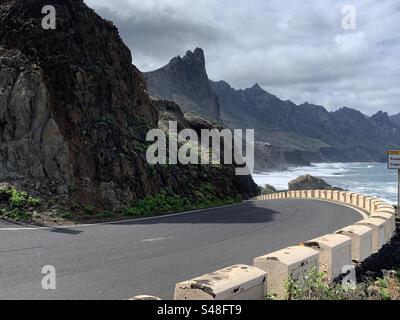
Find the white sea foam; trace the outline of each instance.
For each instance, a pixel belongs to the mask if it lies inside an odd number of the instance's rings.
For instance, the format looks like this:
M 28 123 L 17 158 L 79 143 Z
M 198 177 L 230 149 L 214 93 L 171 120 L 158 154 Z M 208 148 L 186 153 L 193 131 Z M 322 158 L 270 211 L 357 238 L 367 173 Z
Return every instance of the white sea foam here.
M 365 163 L 357 162 L 355 163 L 322 163 L 312 164 L 314 166 L 293 168 L 282 172 L 274 172 L 258 173 L 253 175 L 254 180 L 258 185 L 263 186 L 266 184 L 270 184 L 281 190 L 288 189 L 288 182 L 302 175 L 309 174 L 323 179 L 334 186 L 355 192 L 373 195 L 393 203 L 397 202 L 397 172 L 388 170 L 385 163 Z

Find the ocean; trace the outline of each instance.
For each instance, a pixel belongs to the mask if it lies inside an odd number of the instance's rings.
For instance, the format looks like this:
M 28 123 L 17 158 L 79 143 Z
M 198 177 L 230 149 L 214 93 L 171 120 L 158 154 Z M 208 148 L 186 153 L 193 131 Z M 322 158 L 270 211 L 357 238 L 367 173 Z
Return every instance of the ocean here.
M 261 186 L 268 184 L 275 186 L 277 189 L 284 190 L 288 189 L 288 182 L 302 175 L 309 174 L 323 179 L 327 182 L 335 187 L 339 187 L 354 192 L 376 196 L 394 204 L 397 203 L 397 170 L 388 170 L 386 163 L 364 163 L 316 163 L 311 166 L 292 168 L 287 171 L 262 173 L 253 174 L 254 181 Z

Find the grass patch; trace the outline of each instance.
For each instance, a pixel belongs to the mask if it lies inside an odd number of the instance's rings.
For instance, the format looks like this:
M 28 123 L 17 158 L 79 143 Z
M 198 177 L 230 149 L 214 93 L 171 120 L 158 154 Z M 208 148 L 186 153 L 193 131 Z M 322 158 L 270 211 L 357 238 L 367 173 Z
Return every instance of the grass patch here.
M 289 300 L 400 300 L 400 273 L 390 274 L 374 280 L 371 279 L 362 283 L 355 284 L 354 286 L 344 286 L 340 283 L 333 283 L 329 282 L 325 274 L 326 273 L 319 272 L 314 268 L 309 272 L 301 282 L 291 279 L 286 282 L 285 287 L 287 294 L 286 299 Z M 274 299 L 274 295 L 269 295 L 266 299 Z

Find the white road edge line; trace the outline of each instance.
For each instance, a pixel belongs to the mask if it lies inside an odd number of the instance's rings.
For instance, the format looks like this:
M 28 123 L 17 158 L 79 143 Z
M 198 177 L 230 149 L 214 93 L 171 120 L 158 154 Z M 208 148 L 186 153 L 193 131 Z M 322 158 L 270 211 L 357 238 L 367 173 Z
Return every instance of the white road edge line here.
M 170 237 L 166 237 L 168 238 L 153 238 L 141 240 L 141 242 L 157 242 L 166 240 L 170 240 L 174 238 Z
M 157 216 L 142 218 L 123 220 L 107 222 L 88 224 L 82 224 L 70 225 L 58 226 L 50 227 L 52 226 L 44 227 L 31 227 L 9 228 L 0 228 L 0 232 L 3 231 L 26 231 L 45 230 L 68 229 L 88 227 L 92 227 L 95 226 L 120 224 L 130 222 L 137 222 L 156 219 L 161 219 L 171 217 L 198 213 L 212 210 L 237 206 L 252 201 L 250 200 L 243 201 L 240 203 L 211 208 L 194 210 L 192 211 L 180 212 L 182 213 L 169 214 Z
M 192 214 L 218 209 L 232 207 L 240 205 L 249 202 L 255 199 L 250 199 L 237 204 L 235 204 L 212 208 L 189 211 L 180 213 L 157 216 L 151 217 L 123 220 L 108 222 L 97 223 L 91 224 L 83 224 L 71 225 L 48 227 L 31 227 L 9 228 L 0 228 L 0 232 L 3 231 L 24 231 L 47 230 L 63 229 L 67 228 L 71 229 L 76 228 L 80 228 L 97 226 L 104 225 L 110 225 L 133 222 L 137 222 L 156 219 L 160 219 L 177 216 Z M 348 207 L 360 213 L 364 219 L 369 217 L 367 214 L 358 208 L 347 204 L 335 201 L 323 199 L 306 199 L 294 198 L 285 200 L 304 200 L 321 201 L 338 204 L 344 206 Z M 276 201 L 280 201 L 277 198 Z
M 290 198 L 286 199 L 281 199 L 283 200 L 303 200 L 320 201 L 327 202 L 336 204 L 340 205 L 345 206 L 354 210 L 361 214 L 361 216 L 365 219 L 369 218 L 368 214 L 363 211 L 360 209 L 354 206 L 350 205 L 349 204 L 337 201 L 324 199 L 315 199 L 309 198 L 311 199 L 301 198 Z M 277 200 L 275 201 L 279 201 L 280 199 L 271 199 L 270 201 Z
M 363 211 L 362 210 L 358 208 L 345 203 L 338 202 L 334 201 L 324 200 L 327 202 L 329 202 L 339 204 L 350 208 L 360 213 L 364 219 L 365 219 L 369 218 L 368 214 Z

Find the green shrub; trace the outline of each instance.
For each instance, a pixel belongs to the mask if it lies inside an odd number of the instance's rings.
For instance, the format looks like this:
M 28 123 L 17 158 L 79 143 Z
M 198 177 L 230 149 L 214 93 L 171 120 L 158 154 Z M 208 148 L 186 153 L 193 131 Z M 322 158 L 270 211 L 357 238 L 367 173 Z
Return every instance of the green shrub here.
M 32 207 L 36 207 L 41 205 L 41 199 L 32 197 L 29 197 L 27 201 L 28 205 Z
M 130 217 L 136 217 L 180 212 L 198 209 L 202 209 L 236 203 L 240 200 L 230 197 L 223 199 L 215 198 L 213 187 L 209 184 L 204 184 L 199 189 L 199 191 L 195 192 L 195 198 L 191 199 L 185 196 L 181 196 L 174 193 L 171 188 L 167 188 L 154 195 L 147 196 L 143 199 L 138 201 L 132 206 L 124 210 L 123 214 Z
M 84 206 L 83 210 L 86 214 L 90 215 L 94 214 L 95 209 L 94 208 L 92 205 L 87 205 L 85 206 Z
M 29 221 L 31 217 L 30 214 L 23 210 L 19 208 L 13 208 L 13 209 L 6 211 L 3 215 L 5 218 L 10 219 L 17 221 Z
M 113 213 L 114 212 L 108 211 L 104 211 L 100 213 L 100 217 L 103 218 L 112 218 L 114 216 Z
M 60 214 L 61 218 L 65 219 L 66 220 L 70 220 L 72 217 L 72 213 L 68 211 L 62 211 Z
M 13 188 L 9 190 L 9 197 L 10 195 L 9 201 L 11 206 L 15 208 L 16 207 L 21 207 L 25 205 L 27 201 L 28 194 L 26 192 L 22 192 L 16 189 L 17 188 Z
M 31 218 L 31 214 L 28 213 L 29 206 L 36 206 L 40 204 L 40 200 L 29 196 L 27 192 L 21 191 L 16 188 L 7 185 L 0 188 L 1 201 L 6 205 L 2 208 L 0 208 L 0 216 L 1 216 L 7 219 L 11 219 L 17 221 L 29 221 Z

